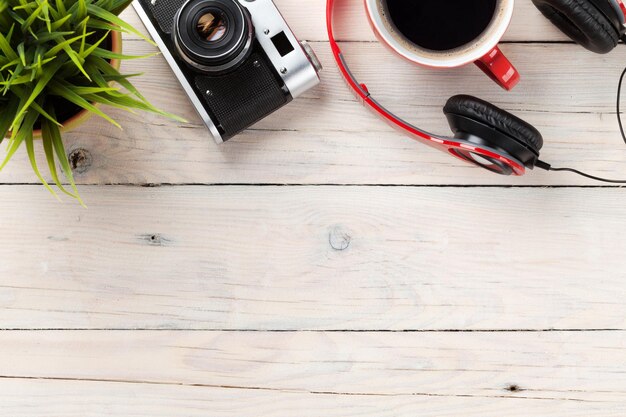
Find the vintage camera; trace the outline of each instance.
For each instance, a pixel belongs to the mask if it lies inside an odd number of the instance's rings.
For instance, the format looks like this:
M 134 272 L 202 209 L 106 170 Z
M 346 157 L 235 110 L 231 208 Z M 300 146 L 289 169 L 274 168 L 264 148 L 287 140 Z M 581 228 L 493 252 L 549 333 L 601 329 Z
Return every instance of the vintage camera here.
M 298 41 L 271 0 L 135 0 L 133 5 L 151 35 L 159 47 L 204 122 L 217 142 L 222 143 L 280 108 L 319 83 L 318 72 L 322 69 L 319 61 L 307 43 Z

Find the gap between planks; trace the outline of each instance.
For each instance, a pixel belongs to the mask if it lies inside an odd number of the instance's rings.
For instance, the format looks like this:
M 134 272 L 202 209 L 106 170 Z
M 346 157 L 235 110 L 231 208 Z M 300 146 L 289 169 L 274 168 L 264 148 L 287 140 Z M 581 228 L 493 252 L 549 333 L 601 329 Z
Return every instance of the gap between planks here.
M 575 328 L 550 329 L 552 328 L 538 329 L 404 329 L 400 330 L 386 329 L 253 329 L 187 328 L 111 328 L 0 328 L 0 332 L 103 332 L 107 331 L 116 332 L 195 332 L 218 333 L 329 333 L 553 333 L 600 332 L 626 332 L 626 328 L 599 328 L 595 329 Z
M 301 393 L 313 395 L 346 396 L 401 397 L 439 397 L 446 398 L 450 397 L 463 398 L 493 398 L 516 399 L 525 399 L 551 401 L 557 400 L 560 401 L 593 402 L 592 401 L 575 398 L 559 397 L 546 398 L 538 396 L 533 397 L 528 395 L 521 396 L 517 395 L 482 395 L 460 394 L 442 394 L 423 392 L 415 392 L 399 394 L 370 392 L 357 392 L 323 391 L 291 389 L 286 389 L 257 386 L 231 385 L 223 385 L 196 383 L 185 383 L 166 381 L 132 380 L 116 379 L 88 378 L 44 377 L 39 377 L 12 375 L 0 375 L 0 380 L 46 381 L 67 382 L 82 382 L 127 384 L 140 385 L 174 386 L 183 387 L 208 388 L 214 389 L 263 391 L 283 393 Z M 501 389 L 512 393 L 531 392 L 534 390 L 520 388 L 514 384 L 510 384 Z
M 513 185 L 497 184 L 491 185 L 467 184 L 376 184 L 324 183 L 312 184 L 300 183 L 289 184 L 279 183 L 258 183 L 254 184 L 246 183 L 91 183 L 76 184 L 80 187 L 96 187 L 161 188 L 188 187 L 220 187 L 224 188 L 233 187 L 269 187 L 290 188 L 311 187 L 315 188 L 319 187 L 374 188 L 406 188 L 433 189 L 448 188 L 471 189 L 586 189 L 608 189 L 625 188 L 626 184 L 602 185 Z M 22 186 L 37 187 L 44 187 L 39 183 L 0 183 L 0 187 Z M 64 182 L 63 185 L 70 185 Z

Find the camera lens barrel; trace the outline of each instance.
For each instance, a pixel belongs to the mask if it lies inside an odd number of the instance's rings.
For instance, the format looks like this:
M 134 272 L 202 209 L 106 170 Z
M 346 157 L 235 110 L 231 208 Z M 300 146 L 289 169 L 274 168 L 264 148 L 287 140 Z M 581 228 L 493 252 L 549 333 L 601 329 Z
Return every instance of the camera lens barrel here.
M 248 57 L 253 42 L 254 30 L 248 11 L 239 4 L 237 0 L 189 0 L 184 4 L 175 17 L 173 34 L 174 42 L 182 57 L 188 64 L 202 71 L 211 72 L 224 72 L 236 67 Z

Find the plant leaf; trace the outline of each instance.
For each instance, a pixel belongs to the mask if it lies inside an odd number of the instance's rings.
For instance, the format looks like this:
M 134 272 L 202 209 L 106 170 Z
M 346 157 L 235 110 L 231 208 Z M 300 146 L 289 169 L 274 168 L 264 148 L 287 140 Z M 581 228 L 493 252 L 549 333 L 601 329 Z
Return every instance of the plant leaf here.
M 48 67 L 48 71 L 40 78 L 38 82 L 35 86 L 29 97 L 20 109 L 15 117 L 16 120 L 20 118 L 24 114 L 28 108 L 34 101 L 47 85 L 64 62 L 60 61 L 52 64 Z
M 19 129 L 25 131 L 24 135 L 24 140 L 26 144 L 27 153 L 33 170 L 40 181 L 46 188 L 50 193 L 60 200 L 56 192 L 52 189 L 48 183 L 43 177 L 40 172 L 38 167 L 34 150 L 33 136 L 32 127 L 29 129 L 23 128 Z
M 156 45 L 153 41 L 137 30 L 131 25 L 124 21 L 114 14 L 106 10 L 96 6 L 96 5 L 91 4 L 87 6 L 87 10 L 92 14 L 99 18 L 108 22 L 112 24 L 120 27 L 140 37 L 154 45 Z
M 29 134 L 32 139 L 32 132 L 34 124 L 37 118 L 36 113 L 30 111 L 23 120 L 23 122 L 20 126 L 15 128 L 8 148 L 7 153 L 3 162 L 0 166 L 0 171 L 4 169 L 4 168 L 19 148 L 19 147 Z
M 8 133 L 13 121 L 13 116 L 18 108 L 19 102 L 19 98 L 15 97 L 8 102 L 0 111 L 0 144 L 4 139 Z
M 59 96 L 89 111 L 98 115 L 108 121 L 115 126 L 121 129 L 121 126 L 111 118 L 95 106 L 67 87 L 58 82 L 50 82 L 49 86 L 51 93 Z
M 78 198 L 77 194 L 72 193 L 65 188 L 64 187 L 58 176 L 56 165 L 55 153 L 54 149 L 52 128 L 49 122 L 45 121 L 47 122 L 42 123 L 42 141 L 48 165 L 50 174 L 56 185 L 62 192 L 74 198 Z
M 73 194 L 78 200 L 83 207 L 86 207 L 79 194 L 73 175 L 69 160 L 66 152 L 64 146 L 58 126 L 44 122 L 41 127 L 46 129 L 46 134 L 50 139 L 58 160 L 59 160 L 65 176 L 67 178 L 74 193 Z M 54 107 L 49 105 L 48 110 L 53 117 L 55 117 Z

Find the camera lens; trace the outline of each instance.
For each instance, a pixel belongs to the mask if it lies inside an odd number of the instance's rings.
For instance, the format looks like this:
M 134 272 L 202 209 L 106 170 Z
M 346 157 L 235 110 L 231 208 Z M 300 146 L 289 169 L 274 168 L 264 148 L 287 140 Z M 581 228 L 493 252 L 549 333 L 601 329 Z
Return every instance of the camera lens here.
M 235 0 L 189 0 L 182 7 L 175 18 L 173 35 L 175 44 L 182 58 L 190 65 L 202 71 L 215 72 L 222 72 L 234 68 L 246 59 L 250 51 L 253 39 L 253 26 L 248 12 Z
M 198 21 L 196 24 L 196 30 L 199 36 L 209 42 L 217 42 L 224 38 L 228 30 L 228 21 L 224 14 L 220 12 L 215 13 L 215 12 L 208 11 L 200 16 Z

